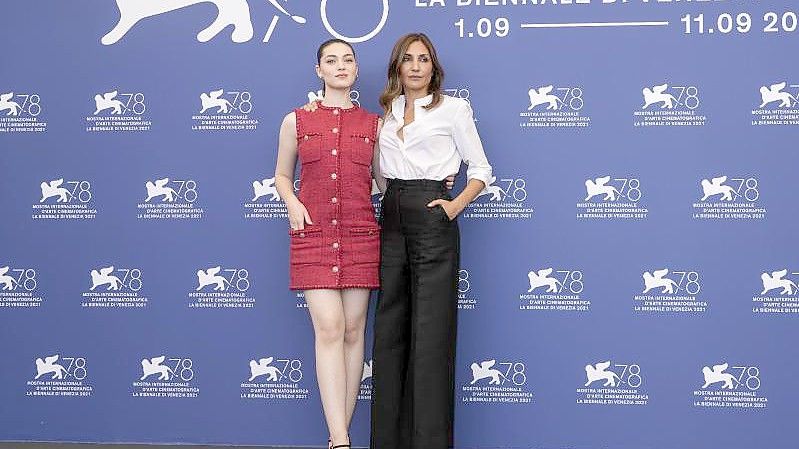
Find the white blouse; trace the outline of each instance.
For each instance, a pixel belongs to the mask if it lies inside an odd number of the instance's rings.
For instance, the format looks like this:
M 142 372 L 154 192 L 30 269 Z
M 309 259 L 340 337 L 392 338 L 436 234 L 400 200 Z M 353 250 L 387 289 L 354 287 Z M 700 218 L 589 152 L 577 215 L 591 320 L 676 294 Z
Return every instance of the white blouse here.
M 442 100 L 437 107 L 427 110 L 422 107 L 432 102 L 432 94 L 414 101 L 414 111 L 415 120 L 403 129 L 404 141 L 397 136 L 397 131 L 404 123 L 405 96 L 401 95 L 393 101 L 391 113 L 385 117 L 383 126 L 379 137 L 380 169 L 385 178 L 406 180 L 421 179 L 442 180 L 448 176 L 458 172 L 462 161 L 468 165 L 467 178 L 482 180 L 487 187 L 491 183 L 492 169 L 487 159 L 473 119 L 472 111 L 468 101 L 442 94 Z

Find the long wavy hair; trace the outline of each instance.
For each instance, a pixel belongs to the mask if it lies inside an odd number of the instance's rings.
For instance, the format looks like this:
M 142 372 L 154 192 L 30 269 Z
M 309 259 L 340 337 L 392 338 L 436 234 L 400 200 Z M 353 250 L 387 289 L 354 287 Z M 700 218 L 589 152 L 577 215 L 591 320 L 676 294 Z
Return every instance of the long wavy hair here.
M 433 67 L 431 79 L 428 89 L 428 93 L 433 95 L 431 103 L 423 108 L 430 110 L 437 106 L 442 100 L 442 95 L 441 88 L 444 76 L 444 71 L 437 56 L 436 51 L 430 39 L 424 33 L 410 33 L 400 38 L 393 47 L 387 71 L 387 82 L 383 91 L 380 96 L 380 103 L 384 110 L 385 114 L 391 113 L 391 105 L 394 99 L 403 94 L 403 88 L 400 78 L 400 67 L 402 60 L 410 45 L 414 42 L 418 41 L 427 47 Z

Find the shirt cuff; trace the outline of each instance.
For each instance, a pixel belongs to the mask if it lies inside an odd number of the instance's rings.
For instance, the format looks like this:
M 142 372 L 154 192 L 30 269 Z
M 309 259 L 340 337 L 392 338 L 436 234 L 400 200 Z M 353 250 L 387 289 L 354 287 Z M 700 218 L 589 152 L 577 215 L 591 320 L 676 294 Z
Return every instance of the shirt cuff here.
M 467 171 L 467 179 L 477 179 L 484 182 L 486 187 L 490 186 L 492 179 L 492 169 L 490 166 L 484 167 L 476 167 L 472 165 L 469 165 Z

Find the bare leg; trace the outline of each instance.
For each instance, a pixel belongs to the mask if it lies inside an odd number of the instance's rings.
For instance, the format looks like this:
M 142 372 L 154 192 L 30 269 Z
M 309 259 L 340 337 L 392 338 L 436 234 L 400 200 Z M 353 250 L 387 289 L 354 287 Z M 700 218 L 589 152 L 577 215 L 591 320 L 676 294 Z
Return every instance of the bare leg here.
M 364 336 L 370 289 L 344 289 L 342 293 L 343 305 L 345 320 L 344 349 L 344 356 L 346 368 L 346 398 L 347 428 L 350 425 L 356 404 L 363 372 L 364 354 Z
M 316 372 L 323 409 L 333 445 L 348 443 L 347 418 L 346 412 L 347 402 L 347 384 L 344 351 L 345 319 L 341 293 L 336 290 L 317 290 L 305 290 L 305 300 L 308 305 L 315 333 Z

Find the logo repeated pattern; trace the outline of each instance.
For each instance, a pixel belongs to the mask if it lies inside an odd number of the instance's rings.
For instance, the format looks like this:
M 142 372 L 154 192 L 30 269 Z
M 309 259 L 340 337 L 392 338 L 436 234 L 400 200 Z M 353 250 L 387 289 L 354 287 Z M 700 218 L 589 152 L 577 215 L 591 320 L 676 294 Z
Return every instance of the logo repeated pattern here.
M 705 313 L 708 309 L 708 303 L 699 296 L 702 289 L 702 280 L 699 272 L 688 270 L 671 270 L 664 268 L 651 271 L 647 271 L 642 274 L 644 287 L 642 292 L 633 298 L 634 310 L 641 313 Z
M 761 194 L 758 178 L 751 176 L 744 176 L 734 177 L 723 175 L 707 179 L 702 179 L 700 183 L 701 189 L 701 198 L 693 204 L 694 213 L 692 217 L 696 220 L 723 220 L 727 221 L 746 220 L 764 220 L 767 215 L 767 211 L 760 201 Z
M 532 269 L 527 273 L 528 285 L 526 292 L 519 295 L 519 311 L 551 311 L 574 312 L 589 312 L 592 302 L 584 296 L 585 284 L 583 271 L 578 269 L 555 269 L 551 267 Z
M 197 131 L 256 131 L 258 126 L 258 119 L 252 118 L 254 106 L 251 92 L 244 90 L 230 90 L 218 89 L 207 93 L 203 92 L 199 96 L 201 105 L 199 112 L 192 116 L 192 130 Z
M 142 358 L 140 364 L 141 368 L 139 377 L 132 384 L 131 397 L 142 399 L 153 398 L 190 399 L 199 397 L 200 389 L 196 384 L 195 375 L 196 367 L 193 360 L 187 357 L 174 357 L 163 355 Z
M 591 117 L 585 113 L 586 102 L 584 98 L 584 88 L 577 86 L 556 86 L 551 84 L 528 88 L 527 92 L 528 104 L 525 111 L 518 113 L 521 119 L 520 128 L 532 130 L 539 129 L 556 129 L 565 130 L 586 129 L 591 126 Z
M 269 402 L 293 400 L 306 400 L 309 396 L 309 390 L 304 379 L 302 359 L 294 358 L 269 356 L 249 361 L 249 374 L 247 379 L 241 383 L 241 389 L 240 398 L 248 400 L 260 400 Z
M 81 293 L 82 300 L 81 306 L 85 308 L 146 308 L 149 303 L 149 298 L 143 295 L 144 282 L 141 268 L 134 268 L 116 267 L 112 265 L 91 270 L 89 274 L 91 287 L 87 290 Z
M 36 93 L 25 93 L 10 91 L 3 91 L 0 86 L 0 134 L 7 133 L 38 133 L 47 131 L 47 123 L 44 112 L 45 111 L 41 96 Z
M 137 219 L 144 220 L 200 220 L 204 217 L 205 211 L 198 201 L 199 197 L 198 182 L 193 179 L 173 179 L 167 177 L 146 181 L 145 186 L 146 194 L 143 203 L 137 203 L 138 212 Z
M 646 406 L 649 402 L 649 395 L 644 385 L 644 376 L 640 365 L 635 363 L 622 363 L 609 360 L 585 365 L 584 369 L 586 382 L 577 391 L 577 404 L 584 406 L 614 406 L 627 407 Z
M 116 90 L 94 94 L 93 101 L 94 110 L 92 114 L 86 117 L 86 132 L 93 133 L 140 132 L 151 131 L 152 123 L 147 114 L 148 102 L 143 92 L 132 92 L 120 93 L 117 89 Z
M 35 359 L 35 376 L 27 382 L 26 397 L 72 397 L 87 398 L 93 396 L 94 390 L 87 366 L 87 361 L 85 357 L 65 356 L 58 354 Z
M 460 401 L 466 404 L 483 403 L 528 404 L 533 402 L 534 394 L 528 382 L 526 362 L 516 360 L 503 360 L 492 359 L 476 361 L 469 365 L 470 371 L 469 382 L 461 386 L 460 393 Z
M 32 206 L 32 220 L 56 220 L 60 221 L 71 220 L 93 220 L 97 218 L 98 211 L 95 205 L 92 184 L 88 179 L 66 180 L 62 178 L 52 180 L 42 181 L 40 185 L 40 198 Z
M 288 221 L 288 211 L 275 186 L 275 177 L 253 180 L 251 184 L 248 200 L 242 203 L 243 213 L 244 218 L 250 220 L 273 220 Z M 299 181 L 295 181 L 295 185 L 299 185 Z
M 204 308 L 229 309 L 255 308 L 256 299 L 250 296 L 249 292 L 252 286 L 250 279 L 250 272 L 245 268 L 222 268 L 222 266 L 216 266 L 202 269 L 196 271 L 197 287 L 188 294 L 188 308 Z
M 480 192 L 475 200 L 467 206 L 461 215 L 464 219 L 486 221 L 507 221 L 528 220 L 533 218 L 534 209 L 531 204 L 527 189 L 527 181 L 522 177 L 516 177 L 499 178 L 492 176 L 491 182 Z
M 737 408 L 766 409 L 769 400 L 762 392 L 761 372 L 759 367 L 746 365 L 732 366 L 727 362 L 710 366 L 704 366 L 701 370 L 703 382 L 700 388 L 693 392 L 694 401 L 693 406 L 697 408 Z
M 592 179 L 584 180 L 586 196 L 582 201 L 577 203 L 577 218 L 583 220 L 639 220 L 648 218 L 649 209 L 641 205 L 643 195 L 640 179 L 635 177 L 602 176 Z
M 768 85 L 764 85 L 759 88 L 759 102 L 756 108 L 751 111 L 752 118 L 751 122 L 752 126 L 763 127 L 787 127 L 799 126 L 799 84 L 783 81 Z
M 41 306 L 45 299 L 41 296 L 39 280 L 37 276 L 37 270 L 34 268 L 17 267 L 10 265 L 0 266 L 0 307 L 7 308 L 36 308 Z
M 635 127 L 705 126 L 708 118 L 700 113 L 702 103 L 699 87 L 692 85 L 672 85 L 666 83 L 642 88 L 643 105 L 633 113 Z
M 666 412 L 707 414 L 737 409 L 782 410 L 791 385 L 774 376 L 774 354 L 731 335 L 702 342 L 697 359 L 659 359 L 657 344 L 639 352 L 611 347 L 609 353 L 578 350 L 577 363 L 539 359 L 530 341 L 561 322 L 584 325 L 563 329 L 591 339 L 606 328 L 623 331 L 625 323 L 697 322 L 717 333 L 710 316 L 735 311 L 750 320 L 739 331 L 744 336 L 799 317 L 799 271 L 788 258 L 770 259 L 769 244 L 792 244 L 782 233 L 790 223 L 792 157 L 785 133 L 799 125 L 799 82 L 792 73 L 770 73 L 760 64 L 747 82 L 715 83 L 665 50 L 651 55 L 677 68 L 678 76 L 612 67 L 627 77 L 621 87 L 603 88 L 614 81 L 603 75 L 576 72 L 568 56 L 561 63 L 541 53 L 520 62 L 527 72 L 499 74 L 489 82 L 509 98 L 483 89 L 487 81 L 456 68 L 443 93 L 474 103 L 475 120 L 495 169 L 493 178 L 461 214 L 465 258 L 456 278 L 461 330 L 470 333 L 457 366 L 456 401 L 478 420 L 504 406 L 519 414 L 546 409 L 553 397 L 591 413 L 606 413 L 606 407 L 656 410 L 671 387 L 682 404 Z M 256 82 L 204 74 L 202 69 L 220 69 L 224 53 L 269 49 L 271 57 L 289 58 L 288 35 L 307 37 L 314 28 L 351 42 L 367 42 L 380 34 L 389 17 L 389 0 L 375 1 L 363 8 L 363 26 L 350 30 L 337 2 L 281 0 L 117 0 L 105 8 L 120 16 L 93 32 L 93 50 L 128 57 L 133 46 L 147 45 L 160 57 L 160 38 L 202 53 L 179 96 L 159 95 L 151 75 L 144 72 L 132 79 L 109 79 L 76 89 L 68 76 L 52 91 L 11 81 L 0 87 L 0 135 L 8 170 L 0 272 L 0 306 L 10 327 L 31 317 L 44 321 L 54 307 L 139 310 L 135 315 L 158 321 L 161 305 L 177 310 L 180 330 L 203 332 L 204 318 L 220 316 L 188 309 L 251 310 L 226 316 L 263 318 L 266 324 L 298 319 L 288 308 L 307 314 L 303 292 L 286 292 L 285 228 L 288 212 L 276 188 L 273 173 L 277 120 L 291 104 L 324 99 L 317 85 L 288 86 L 294 94 L 261 89 Z M 9 369 L 22 402 L 41 405 L 34 397 L 115 398 L 114 381 L 97 373 L 118 374 L 130 400 L 200 404 L 193 398 L 224 395 L 239 405 L 279 411 L 313 406 L 317 386 L 308 356 L 296 349 L 241 345 L 221 355 L 215 345 L 177 350 L 165 346 L 172 331 L 159 323 L 136 337 L 145 349 L 95 355 L 68 347 L 37 346 L 9 354 Z M 453 21 L 478 57 L 512 32 L 517 39 L 528 28 L 556 27 L 567 23 L 512 24 L 518 17 Z M 680 20 L 670 17 L 672 30 L 683 22 L 695 40 L 753 33 L 759 15 L 715 13 L 699 18 L 693 10 Z M 399 9 L 476 12 L 499 2 L 418 0 Z M 44 249 L 58 255 L 57 239 L 91 257 L 50 260 L 12 232 L 27 226 Z M 760 244 L 767 256 L 740 265 L 743 252 L 719 253 L 731 235 L 742 235 L 741 246 Z M 374 356 L 367 355 L 357 395 L 362 410 L 373 397 Z M 777 13 L 763 32 L 795 37 L 796 13 Z M 350 92 L 354 105 L 375 106 L 374 67 L 362 60 L 362 77 L 370 77 L 369 90 Z M 166 241 L 153 258 L 131 258 L 125 251 L 150 251 L 148 235 Z M 218 226 L 234 230 L 215 241 L 187 237 Z M 657 2 L 575 2 L 613 5 L 619 12 Z M 199 370 L 224 364 L 234 375 L 214 378 Z M 31 159 L 44 168 L 16 184 L 16 175 L 30 169 Z M 566 380 L 546 387 L 538 381 L 554 372 Z M 110 259 L 96 254 L 89 243 L 113 248 Z M 662 380 L 673 363 L 689 374 Z M 374 184 L 371 198 L 379 219 L 381 194 Z M 253 260 L 236 249 L 243 241 L 257 253 Z M 664 2 L 646 13 L 656 15 L 678 2 Z M 173 27 L 182 16 L 189 22 L 190 34 Z M 55 156 L 49 138 L 71 150 Z M 43 341 L 54 336 L 42 327 L 31 327 Z M 574 2 L 522 2 L 518 4 L 551 4 L 553 10 Z M 247 169 L 230 179 L 227 166 Z M 657 252 L 653 261 L 642 263 L 646 251 Z M 477 353 L 469 344 L 494 347 Z M 680 235 L 658 232 L 673 225 Z M 509 13 L 518 2 L 501 2 Z M 661 253 L 667 245 L 682 256 Z M 210 11 L 208 23 L 193 22 Z
M 790 271 L 787 268 L 771 272 L 763 272 L 760 276 L 762 283 L 762 291 L 752 299 L 752 312 L 758 314 L 795 314 L 799 313 L 799 287 L 796 286 L 799 279 L 799 271 Z

